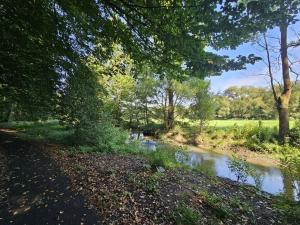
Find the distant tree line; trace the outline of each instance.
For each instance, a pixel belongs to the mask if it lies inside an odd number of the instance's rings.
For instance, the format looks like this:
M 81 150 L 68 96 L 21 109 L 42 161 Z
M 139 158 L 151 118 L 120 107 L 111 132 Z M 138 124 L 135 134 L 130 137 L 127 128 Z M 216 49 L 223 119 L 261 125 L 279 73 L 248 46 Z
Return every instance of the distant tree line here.
M 222 93 L 218 93 L 213 96 L 215 104 L 215 115 L 216 119 L 230 119 L 234 118 L 243 119 L 277 119 L 276 107 L 273 99 L 272 92 L 271 88 L 264 88 L 248 86 L 246 87 L 239 87 L 233 86 L 228 88 Z M 293 94 L 290 101 L 290 118 L 296 119 L 300 117 L 300 83 L 296 83 L 293 88 Z

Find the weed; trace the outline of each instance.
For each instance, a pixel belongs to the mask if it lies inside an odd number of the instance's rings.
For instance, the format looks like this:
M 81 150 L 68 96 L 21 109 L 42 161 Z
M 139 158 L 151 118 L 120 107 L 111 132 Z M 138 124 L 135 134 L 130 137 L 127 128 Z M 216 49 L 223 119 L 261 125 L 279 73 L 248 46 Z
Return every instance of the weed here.
M 217 218 L 221 219 L 225 218 L 229 216 L 231 212 L 231 209 L 226 206 L 223 202 L 222 199 L 215 194 L 213 193 L 209 193 L 206 191 L 202 191 L 204 192 L 200 192 L 199 195 L 204 201 L 212 210 L 215 214 Z
M 247 176 L 248 178 L 251 169 L 249 164 L 247 163 L 245 159 L 241 159 L 233 155 L 233 157 L 231 160 L 227 161 L 228 166 L 232 173 L 233 172 L 237 178 L 237 181 L 240 182 L 245 183 L 247 180 Z
M 200 223 L 202 216 L 199 212 L 188 206 L 184 204 L 181 205 L 175 209 L 172 215 L 175 222 L 175 224 L 186 225 L 197 225 Z
M 154 175 L 149 175 L 146 173 L 140 173 L 142 174 L 134 175 L 131 176 L 127 179 L 131 182 L 138 188 L 142 189 L 150 193 L 155 193 L 158 191 L 160 176 L 161 178 L 161 174 L 157 173 L 153 174 Z
M 246 212 L 252 212 L 252 208 L 247 203 L 243 202 L 237 197 L 232 197 L 234 198 L 230 198 L 228 202 L 229 202 L 229 205 L 233 208 L 239 209 L 240 211 L 248 213 Z

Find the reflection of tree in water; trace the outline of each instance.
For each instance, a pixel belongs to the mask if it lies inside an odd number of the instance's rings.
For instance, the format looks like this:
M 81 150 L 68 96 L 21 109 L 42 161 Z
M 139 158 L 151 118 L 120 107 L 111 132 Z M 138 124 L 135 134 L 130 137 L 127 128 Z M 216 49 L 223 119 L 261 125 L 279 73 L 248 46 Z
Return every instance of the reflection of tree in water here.
M 215 177 L 216 173 L 215 162 L 214 160 L 204 160 L 202 164 L 200 165 L 203 167 L 203 171 L 210 175 L 214 175 Z
M 191 154 L 190 156 L 190 160 L 189 165 L 193 167 L 200 171 L 201 171 L 206 174 L 212 175 L 216 175 L 215 160 L 211 159 L 210 160 L 206 159 L 203 158 L 205 157 L 195 154 Z
M 254 180 L 255 184 L 256 187 L 260 190 L 262 190 L 262 186 L 264 178 L 264 176 L 262 172 L 258 170 L 254 170 L 256 169 L 254 167 L 253 170 L 252 170 L 250 175 L 251 175 Z
M 287 172 L 283 172 L 283 179 L 284 191 L 284 195 L 290 199 L 294 199 L 294 186 L 293 184 L 294 182 L 292 178 Z
M 300 201 L 300 180 L 296 180 L 295 182 L 294 180 L 294 186 L 295 194 L 297 198 L 298 201 Z

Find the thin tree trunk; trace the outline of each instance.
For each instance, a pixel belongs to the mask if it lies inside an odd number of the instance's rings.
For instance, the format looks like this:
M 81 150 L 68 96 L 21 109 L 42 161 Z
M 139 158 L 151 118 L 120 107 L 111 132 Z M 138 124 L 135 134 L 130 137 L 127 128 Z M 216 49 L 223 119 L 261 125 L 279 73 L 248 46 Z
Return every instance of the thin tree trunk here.
M 7 116 L 6 122 L 12 122 L 13 121 L 14 113 L 14 104 L 12 103 L 9 109 Z
M 171 85 L 170 83 L 167 89 L 168 102 L 167 111 L 166 125 L 166 129 L 169 130 L 174 127 L 174 92 L 172 87 L 172 83 Z
M 146 125 L 150 124 L 149 123 L 148 109 L 148 106 L 146 102 L 145 107 L 145 117 Z
M 291 82 L 289 72 L 289 66 L 287 50 L 287 24 L 283 24 L 280 26 L 281 40 L 281 56 L 282 68 L 283 86 L 283 90 L 281 94 L 278 99 L 277 110 L 278 108 L 279 118 L 279 138 L 283 141 L 288 137 L 289 133 L 289 102 L 291 94 Z
M 277 105 L 278 98 L 277 95 L 274 84 L 274 79 L 272 69 L 271 59 L 270 55 L 269 46 L 267 40 L 265 32 L 263 35 L 265 48 L 267 55 L 267 59 L 268 71 L 270 78 L 271 87 L 273 95 L 276 105 Z

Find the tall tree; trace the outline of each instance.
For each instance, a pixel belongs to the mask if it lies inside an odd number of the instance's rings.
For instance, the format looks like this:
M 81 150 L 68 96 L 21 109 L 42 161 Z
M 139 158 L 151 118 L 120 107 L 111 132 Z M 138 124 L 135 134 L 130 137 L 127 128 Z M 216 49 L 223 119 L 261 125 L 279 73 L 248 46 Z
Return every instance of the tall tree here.
M 298 21 L 297 16 L 299 12 L 300 6 L 300 0 L 270 0 L 264 1 L 260 0 L 258 1 L 246 0 L 244 1 L 240 1 L 240 5 L 244 5 L 246 14 L 248 21 L 256 22 L 257 26 L 266 27 L 263 29 L 271 29 L 275 27 L 278 27 L 280 31 L 280 54 L 282 74 L 283 86 L 282 90 L 279 95 L 274 95 L 275 100 L 277 109 L 279 116 L 279 136 L 282 141 L 288 136 L 289 132 L 289 104 L 292 92 L 292 84 L 290 75 L 290 71 L 288 53 L 288 27 L 292 24 L 294 24 Z M 296 41 L 291 43 L 297 43 L 297 39 Z M 272 76 L 270 76 L 272 84 Z M 252 27 L 254 25 L 249 25 Z

